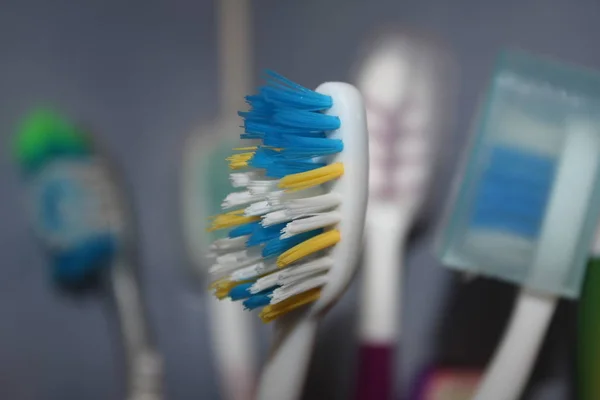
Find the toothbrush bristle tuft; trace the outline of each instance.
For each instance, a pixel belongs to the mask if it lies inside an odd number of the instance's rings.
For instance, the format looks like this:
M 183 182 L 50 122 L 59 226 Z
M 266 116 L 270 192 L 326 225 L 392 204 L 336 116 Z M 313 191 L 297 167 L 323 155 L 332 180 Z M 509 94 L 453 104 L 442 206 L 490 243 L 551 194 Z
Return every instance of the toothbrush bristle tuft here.
M 328 184 L 344 174 L 344 164 L 335 161 L 335 156 L 344 150 L 343 140 L 330 138 L 330 133 L 341 128 L 341 119 L 327 111 L 333 107 L 332 97 L 303 87 L 272 71 L 266 71 L 267 84 L 256 93 L 245 98 L 251 110 L 239 113 L 244 122 L 241 138 L 261 141 L 259 145 L 234 149 L 235 153 L 227 158 L 231 169 L 230 181 L 234 189 L 223 201 L 222 207 L 226 212 L 213 218 L 209 230 L 231 228 L 227 238 L 215 241 L 210 249 L 216 261 L 209 271 L 214 279 L 210 288 L 217 297 L 243 301 L 243 306 L 248 309 L 263 308 L 259 315 L 264 322 L 269 322 L 292 310 L 316 301 L 328 279 L 328 273 L 333 264 L 329 252 L 342 238 L 337 226 L 341 218 L 338 209 L 341 203 L 341 195 L 329 192 Z

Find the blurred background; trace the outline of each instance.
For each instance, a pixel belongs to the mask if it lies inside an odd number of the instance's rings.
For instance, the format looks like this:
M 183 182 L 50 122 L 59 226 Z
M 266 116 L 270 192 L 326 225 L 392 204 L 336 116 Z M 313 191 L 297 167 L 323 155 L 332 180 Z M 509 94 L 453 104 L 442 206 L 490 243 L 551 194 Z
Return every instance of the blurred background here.
M 108 318 L 106 299 L 94 294 L 76 298 L 59 291 L 48 278 L 45 256 L 29 232 L 19 176 L 6 146 L 18 121 L 31 106 L 49 103 L 91 126 L 118 162 L 129 187 L 139 223 L 143 288 L 151 325 L 164 358 L 166 399 L 219 399 L 218 384 L 212 361 L 203 286 L 189 276 L 183 265 L 188 262 L 180 232 L 178 187 L 184 140 L 197 126 L 213 119 L 218 111 L 217 86 L 216 0 L 87 0 L 2 0 L 0 7 L 0 131 L 2 142 L 0 160 L 0 246 L 3 256 L 0 269 L 0 398 L 16 400 L 123 399 L 124 388 L 122 360 L 112 320 Z M 397 27 L 433 37 L 453 59 L 456 67 L 452 123 L 444 129 L 439 171 L 423 222 L 414 233 L 408 251 L 403 338 L 397 384 L 407 390 L 423 370 L 434 364 L 482 369 L 490 356 L 510 310 L 514 289 L 510 285 L 481 279 L 467 283 L 440 267 L 431 252 L 436 227 L 457 160 L 499 49 L 512 46 L 594 68 L 600 68 L 600 53 L 595 50 L 600 31 L 596 16 L 600 14 L 600 3 L 594 1 L 540 0 L 389 1 L 327 0 L 280 1 L 254 0 L 251 4 L 255 77 L 265 68 L 273 69 L 310 88 L 328 80 L 351 80 L 353 68 L 369 39 L 382 28 Z M 351 333 L 356 322 L 357 292 L 355 284 L 321 325 L 304 399 L 349 399 L 355 374 L 356 344 Z M 529 399 L 571 399 L 574 322 L 574 302 L 563 303 L 554 322 L 525 397 Z M 263 358 L 267 352 L 267 328 L 256 346 Z

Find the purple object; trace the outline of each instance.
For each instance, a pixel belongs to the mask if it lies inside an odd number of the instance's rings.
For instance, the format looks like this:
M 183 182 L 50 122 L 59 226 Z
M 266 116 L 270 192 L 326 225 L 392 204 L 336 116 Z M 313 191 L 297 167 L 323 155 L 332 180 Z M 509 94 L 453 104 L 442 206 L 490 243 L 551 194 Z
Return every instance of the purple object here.
M 394 345 L 386 345 L 362 344 L 359 351 L 358 386 L 356 400 L 393 400 Z

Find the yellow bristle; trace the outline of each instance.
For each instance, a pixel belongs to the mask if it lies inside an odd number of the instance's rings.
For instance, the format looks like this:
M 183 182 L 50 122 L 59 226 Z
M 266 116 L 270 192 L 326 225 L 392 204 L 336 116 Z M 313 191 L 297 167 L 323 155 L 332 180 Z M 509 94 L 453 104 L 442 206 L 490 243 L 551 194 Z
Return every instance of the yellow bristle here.
M 237 210 L 215 216 L 212 221 L 211 226 L 207 230 L 208 232 L 240 225 L 260 220 L 260 217 L 250 216 L 243 216 L 244 210 Z
M 210 284 L 209 289 L 213 291 L 214 295 L 220 300 L 224 299 L 228 297 L 230 291 L 235 287 L 239 285 L 251 282 L 252 281 L 232 281 L 227 278 L 222 278 Z
M 251 146 L 247 147 L 243 147 L 235 148 L 232 150 L 237 151 L 254 151 L 258 149 L 258 146 Z
M 309 171 L 285 176 L 280 180 L 279 187 L 288 191 L 297 191 L 316 186 L 340 177 L 343 175 L 344 171 L 343 163 L 339 162 Z
M 325 249 L 334 245 L 340 241 L 341 237 L 339 230 L 331 230 L 313 237 L 297 245 L 286 251 L 277 258 L 277 266 L 281 268 L 286 266 L 318 251 Z
M 264 323 L 268 323 L 281 316 L 304 305 L 311 303 L 319 299 L 321 292 L 321 288 L 315 288 L 305 292 L 294 296 L 275 304 L 265 306 L 262 310 L 259 315 L 261 319 Z
M 254 151 L 250 152 L 246 152 L 232 155 L 226 158 L 229 163 L 229 167 L 234 170 L 248 167 L 248 163 L 253 157 L 255 153 Z

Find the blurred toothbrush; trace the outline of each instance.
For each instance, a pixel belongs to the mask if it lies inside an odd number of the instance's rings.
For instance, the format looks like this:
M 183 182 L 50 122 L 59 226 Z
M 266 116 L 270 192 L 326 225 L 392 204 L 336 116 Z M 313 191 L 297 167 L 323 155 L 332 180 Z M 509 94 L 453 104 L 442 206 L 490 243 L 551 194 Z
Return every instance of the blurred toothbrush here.
M 598 377 L 600 369 L 600 317 L 600 227 L 599 225 L 587 267 L 586 276 L 578 308 L 577 368 L 577 400 L 594 400 L 600 398 L 600 384 Z
M 482 115 L 475 130 L 475 137 L 452 211 L 442 234 L 442 259 L 446 265 L 472 273 L 478 273 L 522 285 L 506 332 L 473 398 L 477 400 L 517 400 L 523 392 L 560 296 L 577 299 L 585 270 L 585 264 L 598 216 L 600 197 L 600 120 L 596 117 L 600 111 L 597 101 L 600 97 L 600 75 L 558 64 L 521 53 L 506 52 L 498 62 Z
M 225 158 L 239 142 L 240 124 L 235 112 L 244 105 L 243 96 L 249 92 L 253 70 L 250 45 L 251 38 L 249 0 L 219 0 L 217 4 L 218 32 L 219 116 L 214 122 L 193 132 L 186 141 L 184 149 L 182 180 L 182 220 L 184 239 L 194 272 L 206 283 L 208 268 L 215 260 L 207 256 L 210 243 L 225 236 L 220 232 L 206 232 L 205 225 L 207 218 L 220 212 L 221 201 L 229 192 L 227 164 Z M 219 302 L 212 296 L 207 296 L 209 324 L 216 368 L 220 377 L 220 392 L 225 400 L 248 400 L 253 398 L 256 375 L 256 347 L 251 316 L 230 302 Z
M 369 200 L 366 224 L 366 252 L 362 275 L 362 287 L 359 326 L 360 348 L 357 398 L 361 400 L 387 400 L 393 398 L 394 354 L 401 336 L 400 329 L 405 247 L 408 235 L 425 199 L 434 166 L 436 139 L 436 121 L 441 117 L 436 114 L 436 78 L 434 71 L 436 64 L 428 47 L 409 36 L 400 34 L 384 36 L 375 44 L 373 50 L 364 61 L 358 75 L 357 86 L 365 96 L 370 142 L 370 165 Z
M 126 356 L 128 376 L 127 400 L 162 400 L 162 380 L 161 361 L 150 339 L 134 264 L 135 256 L 135 236 L 131 212 L 117 182 L 117 174 L 107 160 L 101 154 L 88 135 L 56 114 L 41 111 L 31 115 L 25 120 L 16 140 L 16 155 L 26 183 L 31 207 L 33 228 L 49 253 L 53 276 L 61 285 L 69 288 L 80 287 L 91 281 L 108 275 L 118 314 L 123 344 Z

